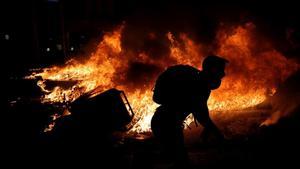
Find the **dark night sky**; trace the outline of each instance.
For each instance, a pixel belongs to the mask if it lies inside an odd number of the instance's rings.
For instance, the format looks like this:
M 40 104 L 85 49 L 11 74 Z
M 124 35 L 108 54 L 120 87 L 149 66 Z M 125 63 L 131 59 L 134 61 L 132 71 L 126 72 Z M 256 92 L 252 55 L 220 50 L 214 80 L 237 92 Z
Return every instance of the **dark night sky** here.
M 8 63 L 11 67 L 12 72 L 18 69 L 27 68 L 39 64 L 50 64 L 64 61 L 60 56 L 44 56 L 43 50 L 49 44 L 48 37 L 56 37 L 57 41 L 61 41 L 61 31 L 62 15 L 64 20 L 64 30 L 69 33 L 71 44 L 73 39 L 76 39 L 77 33 L 86 35 L 86 42 L 97 35 L 102 31 L 120 23 L 125 20 L 129 25 L 138 29 L 142 29 L 146 27 L 155 31 L 190 31 L 195 33 L 195 39 L 200 37 L 205 41 L 209 41 L 214 35 L 214 30 L 221 21 L 231 23 L 253 21 L 264 35 L 272 39 L 279 49 L 291 56 L 299 55 L 299 49 L 291 49 L 285 44 L 286 36 L 286 30 L 292 28 L 294 31 L 293 37 L 299 47 L 299 16 L 297 16 L 298 6 L 295 1 L 289 0 L 274 2 L 267 1 L 263 2 L 257 0 L 235 1 L 231 0 L 226 2 L 217 0 L 203 1 L 200 2 L 189 0 L 180 1 L 168 0 L 163 1 L 159 0 L 82 0 L 75 1 L 67 0 L 60 0 L 60 2 L 50 2 L 46 0 L 36 1 L 31 0 L 25 1 L 7 0 L 1 2 L 1 40 L 4 44 L 4 57 L 8 59 Z M 10 40 L 5 40 L 6 33 L 10 35 Z

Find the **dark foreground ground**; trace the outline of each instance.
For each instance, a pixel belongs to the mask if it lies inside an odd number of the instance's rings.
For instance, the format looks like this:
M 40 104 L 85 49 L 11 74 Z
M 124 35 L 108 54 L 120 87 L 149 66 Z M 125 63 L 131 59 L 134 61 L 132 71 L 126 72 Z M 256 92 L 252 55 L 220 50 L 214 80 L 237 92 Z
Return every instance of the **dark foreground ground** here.
M 85 168 L 117 168 L 132 169 L 139 168 L 154 169 L 167 168 L 171 166 L 164 158 L 158 143 L 150 134 L 131 136 L 126 135 L 124 132 L 114 132 L 113 136 L 104 131 L 86 133 L 82 132 L 69 133 L 64 131 L 57 132 L 54 134 L 43 134 L 40 129 L 45 124 L 41 121 L 36 123 L 37 118 L 43 119 L 35 110 L 39 107 L 29 107 L 27 106 L 15 109 L 11 109 L 9 113 L 13 113 L 16 119 L 5 118 L 9 124 L 4 128 L 6 132 L 4 147 L 4 162 L 8 162 L 9 169 L 16 165 L 36 167 L 42 168 L 47 167 L 65 166 L 65 168 L 71 168 L 81 166 Z M 258 126 L 263 116 L 257 112 L 247 113 L 240 115 L 232 116 L 233 119 L 225 119 L 221 124 L 217 118 L 216 120 L 221 127 L 228 139 L 223 145 L 215 144 L 212 142 L 207 143 L 201 142 L 200 136 L 201 127 L 196 127 L 191 123 L 191 129 L 187 129 L 185 132 L 186 143 L 190 158 L 194 164 L 196 168 L 208 168 L 220 166 L 234 168 L 252 168 L 284 166 L 288 168 L 295 168 L 299 167 L 300 140 L 299 138 L 300 124 L 299 109 L 294 115 L 283 119 L 275 125 L 267 127 L 260 127 Z
M 51 105 L 44 105 L 33 99 L 41 95 L 31 87 L 36 86 L 30 82 L 14 83 L 9 86 L 16 93 L 11 93 L 9 98 L 19 98 L 17 102 L 10 100 L 7 105 L 8 111 L 2 115 L 2 145 L 1 168 L 12 168 L 16 166 L 46 168 L 51 167 L 78 168 L 104 168 L 137 169 L 143 168 L 148 169 L 161 169 L 170 167 L 171 165 L 163 156 L 159 145 L 155 139 L 150 134 L 130 135 L 123 131 L 116 132 L 105 119 L 89 117 L 87 122 L 84 124 L 70 120 L 69 116 L 63 119 L 52 133 L 43 133 L 43 130 L 49 121 L 49 115 L 58 109 Z M 222 146 L 211 141 L 207 142 L 201 142 L 200 134 L 202 129 L 201 126 L 196 127 L 193 123 L 190 125 L 191 129 L 186 129 L 185 134 L 186 144 L 190 158 L 196 168 L 210 168 L 217 167 L 240 168 L 259 168 L 263 167 L 268 168 L 274 167 L 295 168 L 299 168 L 300 164 L 300 123 L 299 94 L 298 84 L 299 73 L 293 83 L 296 90 L 288 91 L 284 90 L 282 92 L 293 93 L 287 97 L 278 95 L 283 99 L 276 100 L 282 104 L 285 103 L 295 102 L 297 108 L 273 125 L 265 127 L 258 127 L 269 115 L 269 107 L 263 107 L 241 111 L 221 112 L 213 112 L 213 119 L 224 133 L 228 140 Z M 24 93 L 19 97 L 12 97 L 21 93 Z M 284 88 L 293 88 L 285 84 Z M 82 127 L 87 125 L 88 128 Z M 36 96 L 31 94 L 36 93 Z

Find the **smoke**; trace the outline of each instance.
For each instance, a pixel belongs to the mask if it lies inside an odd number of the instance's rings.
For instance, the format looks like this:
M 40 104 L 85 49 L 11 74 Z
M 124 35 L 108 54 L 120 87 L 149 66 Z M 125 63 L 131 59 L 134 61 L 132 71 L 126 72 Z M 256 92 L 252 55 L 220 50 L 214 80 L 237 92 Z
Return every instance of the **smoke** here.
M 271 116 L 262 123 L 261 126 L 268 126 L 274 124 L 276 124 L 281 118 L 285 118 L 291 116 L 295 113 L 300 113 L 295 111 L 300 109 L 300 88 L 299 90 L 300 83 L 300 71 L 296 72 L 288 78 L 285 82 L 281 84 L 274 96 L 270 98 L 270 102 L 272 106 L 272 112 Z
M 143 90 L 148 89 L 148 86 L 154 84 L 154 80 L 156 79 L 156 76 L 161 70 L 162 69 L 154 64 L 150 64 L 138 62 L 133 62 L 129 64 L 129 69 L 127 70 L 125 79 L 126 79 L 124 83 L 128 83 L 126 85 L 131 89 L 136 89 L 138 88 Z

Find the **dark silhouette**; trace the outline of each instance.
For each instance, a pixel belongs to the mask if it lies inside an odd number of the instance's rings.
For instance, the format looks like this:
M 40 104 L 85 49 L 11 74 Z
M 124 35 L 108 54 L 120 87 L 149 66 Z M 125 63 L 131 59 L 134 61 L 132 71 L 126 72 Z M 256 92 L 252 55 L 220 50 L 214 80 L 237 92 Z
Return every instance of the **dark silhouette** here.
M 188 155 L 184 146 L 183 127 L 183 123 L 186 117 L 192 112 L 196 120 L 205 127 L 204 133 L 211 133 L 219 140 L 223 140 L 224 138 L 222 134 L 210 118 L 207 103 L 211 90 L 216 89 L 220 86 L 221 80 L 225 75 L 225 66 L 228 62 L 227 60 L 217 56 L 209 56 L 204 59 L 202 66 L 203 70 L 201 71 L 191 66 L 185 65 L 178 65 L 170 67 L 159 76 L 156 82 L 154 90 L 153 99 L 155 102 L 161 105 L 157 109 L 151 121 L 151 127 L 154 135 L 162 144 L 168 157 L 170 157 L 173 162 L 175 162 L 175 166 L 186 167 L 189 165 Z

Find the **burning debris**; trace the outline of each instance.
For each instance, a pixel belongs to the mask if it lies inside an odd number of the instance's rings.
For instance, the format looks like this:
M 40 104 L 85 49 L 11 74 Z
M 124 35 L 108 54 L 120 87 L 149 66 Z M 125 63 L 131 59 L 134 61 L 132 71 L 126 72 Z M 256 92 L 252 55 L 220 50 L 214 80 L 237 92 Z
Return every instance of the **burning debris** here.
M 130 123 L 134 115 L 134 113 L 130 105 L 124 92 L 116 89 L 111 89 L 99 94 L 92 93 L 94 92 L 85 94 L 81 96 L 73 102 L 70 106 L 70 110 L 73 114 L 73 118 L 78 120 L 83 121 L 87 124 L 92 123 L 92 125 L 96 125 L 93 127 L 98 128 L 97 126 L 105 126 L 111 128 L 117 129 L 121 129 Z M 105 121 L 100 125 L 98 121 L 105 119 Z M 94 120 L 94 124 L 93 123 Z
M 117 88 L 126 92 L 129 101 L 135 113 L 134 124 L 129 133 L 141 133 L 150 131 L 150 121 L 155 109 L 157 106 L 152 100 L 152 90 L 156 76 L 167 67 L 176 64 L 188 64 L 199 68 L 201 64 L 203 57 L 209 53 L 213 53 L 223 56 L 230 61 L 224 80 L 219 90 L 213 92 L 208 102 L 209 108 L 212 112 L 220 111 L 225 112 L 232 110 L 240 110 L 258 105 L 274 94 L 279 84 L 299 68 L 298 64 L 288 59 L 273 47 L 271 43 L 257 32 L 254 24 L 250 22 L 242 25 L 231 25 L 221 24 L 217 32 L 213 44 L 205 44 L 197 43 L 189 37 L 189 34 L 183 33 L 175 35 L 170 32 L 166 32 L 164 37 L 156 36 L 156 32 L 149 32 L 148 38 L 153 42 L 160 41 L 167 42 L 162 46 L 168 48 L 156 56 L 152 56 L 154 48 L 149 47 L 149 51 L 133 50 L 122 47 L 122 37 L 127 25 L 121 25 L 111 32 L 107 32 L 95 50 L 89 57 L 82 59 L 73 58 L 68 61 L 62 66 L 52 66 L 44 69 L 40 72 L 35 72 L 25 78 L 33 79 L 40 78 L 37 85 L 45 92 L 42 98 L 42 103 L 62 103 L 75 105 L 80 102 L 90 104 L 80 99 L 88 93 L 99 93 L 112 88 Z M 71 81 L 72 85 L 59 85 L 49 88 L 49 81 Z M 86 101 L 90 100 L 95 101 L 98 96 L 88 98 Z M 98 105 L 96 104 L 91 107 L 93 109 Z M 192 120 L 188 119 L 189 124 Z

